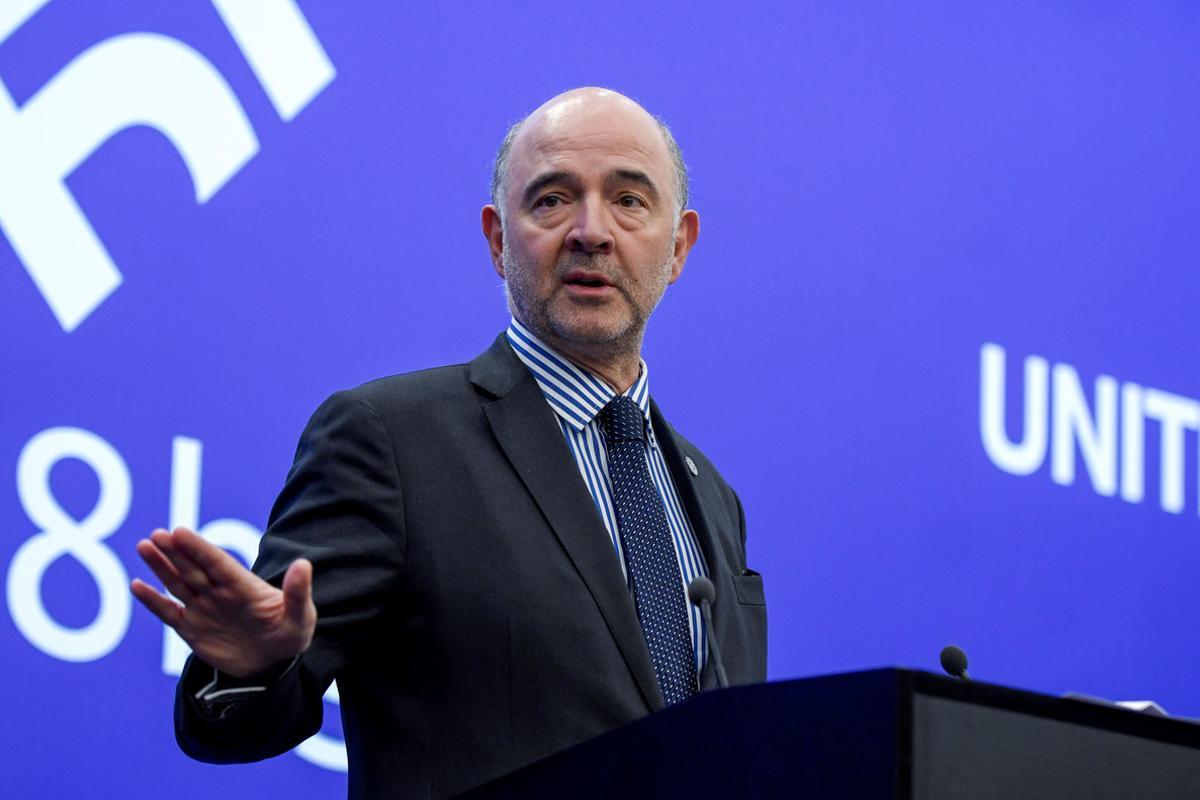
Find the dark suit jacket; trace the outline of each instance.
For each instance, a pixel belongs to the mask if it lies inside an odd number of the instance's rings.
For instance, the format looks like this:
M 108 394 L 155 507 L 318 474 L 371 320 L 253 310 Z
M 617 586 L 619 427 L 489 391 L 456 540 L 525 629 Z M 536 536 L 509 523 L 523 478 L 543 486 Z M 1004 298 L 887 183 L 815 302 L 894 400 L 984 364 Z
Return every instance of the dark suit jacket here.
M 201 713 L 191 694 L 212 675 L 204 664 L 188 663 L 176 699 L 176 734 L 182 748 L 193 757 L 214 762 L 252 761 L 284 752 L 320 728 L 323 690 L 337 678 L 348 754 L 351 797 L 446 797 L 660 709 L 663 704 L 636 612 L 607 532 L 538 385 L 502 336 L 472 363 L 386 378 L 334 395 L 316 411 L 300 441 L 296 458 L 271 517 L 254 570 L 275 583 L 295 557 L 311 559 L 319 623 L 313 646 L 270 688 L 215 720 Z M 765 675 L 765 609 L 762 578 L 746 568 L 744 516 L 738 499 L 704 455 L 675 432 L 652 403 L 652 423 L 717 588 L 713 623 L 731 683 L 761 681 Z M 710 666 L 700 678 L 706 688 L 715 684 Z M 685 454 L 698 466 L 695 477 L 685 466 Z

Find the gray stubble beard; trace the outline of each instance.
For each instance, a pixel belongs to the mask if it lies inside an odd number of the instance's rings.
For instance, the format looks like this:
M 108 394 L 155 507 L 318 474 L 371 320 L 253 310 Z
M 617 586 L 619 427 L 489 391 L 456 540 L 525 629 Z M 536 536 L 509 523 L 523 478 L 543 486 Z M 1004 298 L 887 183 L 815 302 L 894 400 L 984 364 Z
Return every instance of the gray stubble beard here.
M 557 323 L 548 311 L 549 301 L 536 308 L 529 308 L 525 301 L 532 292 L 513 291 L 513 275 L 528 276 L 532 271 L 526 269 L 512 258 L 506 243 L 502 251 L 502 259 L 506 275 L 505 294 L 510 312 L 539 338 L 557 347 L 561 343 L 579 346 L 591 355 L 607 359 L 617 358 L 628 355 L 639 356 L 646 326 L 650 316 L 664 295 L 666 286 L 664 281 L 654 305 L 643 315 L 630 293 L 622 284 L 614 286 L 624 298 L 632 318 L 627 328 L 614 336 L 584 338 L 565 326 Z M 576 267 L 588 268 L 606 275 L 611 274 L 612 269 L 596 269 L 596 257 L 584 255 L 556 265 L 556 272 L 563 272 Z M 663 274 L 673 253 L 672 248 L 657 274 Z

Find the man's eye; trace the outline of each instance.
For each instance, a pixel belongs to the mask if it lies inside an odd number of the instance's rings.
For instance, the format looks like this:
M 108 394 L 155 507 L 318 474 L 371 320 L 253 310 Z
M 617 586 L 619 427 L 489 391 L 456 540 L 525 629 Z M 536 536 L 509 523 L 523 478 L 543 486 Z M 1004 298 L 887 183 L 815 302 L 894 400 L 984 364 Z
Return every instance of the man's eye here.
M 645 203 L 637 195 L 626 194 L 621 196 L 617 199 L 620 205 L 627 208 L 636 208 L 645 206 Z
M 552 208 L 556 207 L 562 203 L 562 199 L 556 195 L 548 195 L 541 198 L 535 203 L 535 207 L 548 208 Z

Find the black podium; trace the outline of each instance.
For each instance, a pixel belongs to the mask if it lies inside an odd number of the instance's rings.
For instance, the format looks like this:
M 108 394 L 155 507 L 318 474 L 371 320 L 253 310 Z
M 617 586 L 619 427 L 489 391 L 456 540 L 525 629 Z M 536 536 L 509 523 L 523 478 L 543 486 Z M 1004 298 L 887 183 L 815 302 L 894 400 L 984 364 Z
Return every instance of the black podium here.
M 512 773 L 463 796 L 475 800 L 515 797 L 633 798 L 652 796 L 690 798 L 834 798 L 943 800 L 1163 798 L 1200 799 L 1200 725 L 1111 707 L 901 669 L 888 669 L 736 688 L 708 693 Z

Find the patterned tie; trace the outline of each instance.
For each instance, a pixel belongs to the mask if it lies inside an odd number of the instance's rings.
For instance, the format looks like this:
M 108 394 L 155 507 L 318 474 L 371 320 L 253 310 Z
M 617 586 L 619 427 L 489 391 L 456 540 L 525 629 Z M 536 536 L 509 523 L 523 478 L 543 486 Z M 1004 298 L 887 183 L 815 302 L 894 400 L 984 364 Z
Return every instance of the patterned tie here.
M 662 500 L 651 480 L 645 456 L 644 417 L 636 403 L 627 396 L 617 396 L 599 414 L 606 436 L 609 469 L 619 530 L 628 572 L 632 580 L 635 603 L 661 692 L 668 705 L 684 700 L 697 692 L 695 664 L 681 575 Z

